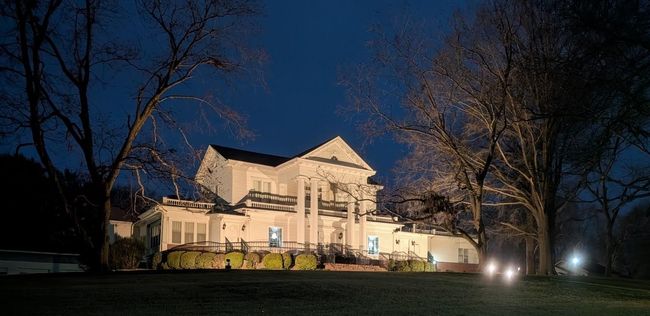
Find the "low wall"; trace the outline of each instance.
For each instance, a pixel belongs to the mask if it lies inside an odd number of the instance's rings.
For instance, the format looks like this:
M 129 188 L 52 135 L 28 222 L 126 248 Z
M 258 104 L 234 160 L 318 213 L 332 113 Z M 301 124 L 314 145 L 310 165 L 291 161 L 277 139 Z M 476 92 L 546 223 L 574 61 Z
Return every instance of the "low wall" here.
M 438 272 L 455 272 L 470 273 L 474 273 L 479 272 L 479 265 L 477 264 L 464 263 L 444 262 L 437 262 L 436 267 Z
M 374 272 L 383 272 L 387 271 L 386 269 L 378 266 L 368 265 L 347 264 L 335 263 L 324 263 L 324 270 L 335 271 L 351 271 Z
M 16 274 L 39 273 L 72 272 L 80 272 L 82 270 L 79 264 L 79 255 L 75 254 L 40 252 L 12 250 L 0 250 L 0 274 Z

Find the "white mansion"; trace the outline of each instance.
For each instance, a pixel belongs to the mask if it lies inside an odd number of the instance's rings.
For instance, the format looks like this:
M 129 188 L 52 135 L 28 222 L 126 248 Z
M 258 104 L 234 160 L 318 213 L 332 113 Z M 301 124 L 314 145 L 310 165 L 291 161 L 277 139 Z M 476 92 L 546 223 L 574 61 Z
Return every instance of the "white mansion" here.
M 212 203 L 163 198 L 162 203 L 141 214 L 134 226 L 134 235 L 145 239 L 150 252 L 163 251 L 182 244 L 195 243 L 201 244 L 257 246 L 298 249 L 335 249 L 354 252 L 370 258 L 386 257 L 393 255 L 416 256 L 442 263 L 478 264 L 477 254 L 468 242 L 461 238 L 432 230 L 421 230 L 393 220 L 390 216 L 376 214 L 374 203 L 377 191 L 383 188 L 370 178 L 376 173 L 341 137 L 336 137 L 290 158 L 258 153 L 214 145 L 209 146 L 196 175 L 196 181 L 215 197 Z

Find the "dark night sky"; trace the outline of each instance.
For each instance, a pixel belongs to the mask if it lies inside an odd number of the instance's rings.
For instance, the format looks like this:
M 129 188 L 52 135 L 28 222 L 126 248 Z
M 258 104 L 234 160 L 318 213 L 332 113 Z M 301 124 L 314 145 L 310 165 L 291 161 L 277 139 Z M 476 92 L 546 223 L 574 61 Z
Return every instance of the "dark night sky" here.
M 249 127 L 257 134 L 255 139 L 244 143 L 226 135 L 198 135 L 192 139 L 196 145 L 214 143 L 280 155 L 293 155 L 336 135 L 342 136 L 378 173 L 379 177 L 388 177 L 395 161 L 404 154 L 404 150 L 389 137 L 364 145 L 364 137 L 355 126 L 357 122 L 337 113 L 337 108 L 346 106 L 345 89 L 337 84 L 339 73 L 348 65 L 364 61 L 370 53 L 365 43 L 373 37 L 369 30 L 372 25 L 379 23 L 388 27 L 397 16 L 403 13 L 416 14 L 419 19 L 426 19 L 427 23 L 445 29 L 454 10 L 465 8 L 466 3 L 458 1 L 428 1 L 424 4 L 383 1 L 270 1 L 266 3 L 266 13 L 260 24 L 261 32 L 259 39 L 270 58 L 265 67 L 265 78 L 268 84 L 268 90 L 260 89 L 233 96 L 229 103 L 248 116 Z

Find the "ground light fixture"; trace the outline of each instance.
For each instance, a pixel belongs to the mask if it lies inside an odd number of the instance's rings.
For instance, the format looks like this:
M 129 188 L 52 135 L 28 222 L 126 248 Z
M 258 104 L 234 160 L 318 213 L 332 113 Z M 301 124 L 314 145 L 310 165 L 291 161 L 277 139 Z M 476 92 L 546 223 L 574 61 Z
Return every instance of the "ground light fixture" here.
M 486 271 L 489 276 L 494 275 L 497 271 L 497 266 L 495 262 L 490 262 L 487 267 Z
M 579 256 L 578 255 L 574 255 L 571 259 L 571 263 L 574 268 L 579 266 L 581 262 L 581 260 Z

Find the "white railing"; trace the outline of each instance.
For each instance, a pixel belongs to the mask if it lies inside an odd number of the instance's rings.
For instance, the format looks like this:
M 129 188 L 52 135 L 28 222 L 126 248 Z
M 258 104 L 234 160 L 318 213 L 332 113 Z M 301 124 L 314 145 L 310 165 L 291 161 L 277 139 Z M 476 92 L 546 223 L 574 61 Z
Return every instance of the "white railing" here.
M 294 206 L 271 203 L 255 202 L 254 202 L 250 201 L 250 207 L 263 209 L 276 210 L 281 211 L 294 212 Z
M 191 208 L 206 209 L 210 209 L 216 204 L 212 203 L 199 202 L 184 200 L 176 199 L 165 197 L 163 197 L 162 202 L 165 206 L 166 205 Z

